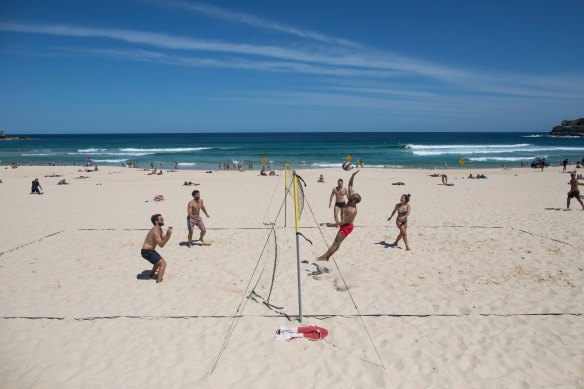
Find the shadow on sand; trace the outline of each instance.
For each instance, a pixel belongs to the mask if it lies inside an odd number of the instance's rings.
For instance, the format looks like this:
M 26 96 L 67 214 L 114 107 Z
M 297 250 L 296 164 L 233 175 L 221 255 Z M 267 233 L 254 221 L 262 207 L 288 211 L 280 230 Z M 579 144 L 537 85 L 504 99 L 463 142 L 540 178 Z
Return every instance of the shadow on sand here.
M 150 276 L 151 270 L 144 270 L 135 277 L 139 280 L 156 280 L 156 276 L 152 277 Z
M 374 243 L 376 244 L 384 246 L 384 248 L 391 248 L 400 249 L 402 248 L 397 245 L 392 244 L 394 243 L 389 243 L 385 241 L 382 241 Z

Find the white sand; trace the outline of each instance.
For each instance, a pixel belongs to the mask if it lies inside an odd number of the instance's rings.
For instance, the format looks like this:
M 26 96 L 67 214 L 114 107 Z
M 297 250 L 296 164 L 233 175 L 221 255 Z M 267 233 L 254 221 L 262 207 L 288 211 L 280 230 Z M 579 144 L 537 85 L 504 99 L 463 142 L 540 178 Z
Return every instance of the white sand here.
M 143 170 L 103 167 L 97 172 L 81 173 L 72 167 L 0 168 L 0 212 L 3 222 L 0 244 L 0 388 L 256 387 L 361 388 L 428 387 L 477 388 L 584 387 L 584 214 L 579 203 L 572 199 L 571 211 L 564 211 L 569 176 L 552 167 L 544 172 L 529 169 L 485 170 L 488 180 L 455 179 L 478 171 L 448 170 L 450 188 L 424 170 L 363 169 L 356 178 L 355 188 L 363 198 L 353 231 L 327 266 L 332 272 L 312 277 L 314 259 L 334 240 L 336 229 L 316 226 L 333 219 L 328 204 L 330 191 L 340 176 L 347 184 L 350 174 L 337 169 L 299 171 L 308 185 L 301 231 L 314 245 L 301 238 L 302 278 L 304 324 L 316 324 L 331 331 L 326 341 L 275 342 L 273 333 L 280 325 L 297 326 L 278 314 L 297 315 L 296 255 L 292 200 L 287 203 L 286 229 L 282 212 L 276 221 L 277 263 L 270 302 L 282 309 L 269 310 L 265 305 L 243 298 L 255 284 L 257 294 L 267 299 L 271 284 L 276 246 L 267 223 L 274 221 L 283 200 L 283 177 L 259 177 L 258 173 L 183 171 L 148 177 Z M 167 246 L 158 250 L 168 263 L 163 284 L 135 278 L 152 267 L 139 253 L 153 213 L 161 213 L 175 231 Z M 200 190 L 211 218 L 204 220 L 213 246 L 188 248 L 180 244 L 186 240 L 186 206 L 194 189 Z M 398 236 L 394 221 L 385 221 L 402 193 L 412 194 L 408 233 L 412 252 L 387 246 Z M 38 176 L 46 194 L 29 195 L 31 180 Z M 212 370 L 230 328 L 232 333 L 212 375 Z M 166 196 L 164 202 L 144 202 L 159 194 Z M 182 186 L 184 180 L 202 184 L 195 187 Z M 327 184 L 315 183 L 322 172 Z M 65 177 L 70 185 L 56 186 Z M 241 318 L 233 322 L 239 305 Z M 406 186 L 391 186 L 401 180 Z M 90 179 L 73 179 L 82 174 Z M 43 177 L 55 173 L 64 177 Z

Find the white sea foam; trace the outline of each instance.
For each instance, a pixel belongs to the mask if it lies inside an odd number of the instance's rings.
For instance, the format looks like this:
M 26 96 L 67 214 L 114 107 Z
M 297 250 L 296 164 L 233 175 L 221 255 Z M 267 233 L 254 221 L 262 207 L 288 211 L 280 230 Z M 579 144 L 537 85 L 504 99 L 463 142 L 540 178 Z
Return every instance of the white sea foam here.
M 523 136 L 521 137 L 528 138 L 537 138 L 545 136 L 543 135 L 525 135 L 527 136 Z
M 87 153 L 102 152 L 108 150 L 106 149 L 88 148 L 86 149 L 78 149 L 77 152 L 82 153 Z
M 129 159 L 104 159 L 102 160 L 93 160 L 93 162 L 100 163 L 118 163 L 127 161 Z
M 520 143 L 522 144 L 502 145 L 422 145 L 410 144 L 406 145 L 406 148 L 411 149 L 474 149 L 476 148 L 481 149 L 485 148 L 498 149 L 525 147 L 532 146 L 528 143 Z
M 583 147 L 568 147 L 546 146 L 535 146 L 528 144 L 517 144 L 513 145 L 475 145 L 471 146 L 463 145 L 448 145 L 434 146 L 412 145 L 411 149 L 413 149 L 412 154 L 419 156 L 459 155 L 464 156 L 475 154 L 492 154 L 515 153 L 542 153 L 540 152 L 552 153 L 555 151 L 584 151 Z
M 331 163 L 317 162 L 318 163 L 313 163 L 309 166 L 328 168 L 332 168 L 330 167 L 338 168 L 336 167 L 340 168 L 342 167 L 342 163 L 334 163 L 336 164 Z
M 195 166 L 196 164 L 197 163 L 191 162 L 179 162 L 179 166 Z
M 473 157 L 468 158 L 469 161 L 481 162 L 492 161 L 505 161 L 509 162 L 526 161 L 531 161 L 534 157 L 535 156 L 530 156 L 528 157 Z
M 319 163 L 313 163 L 309 165 L 313 167 L 330 168 L 342 168 L 342 163 L 333 163 L 317 162 Z M 403 168 L 403 166 L 399 165 L 373 165 L 365 164 L 364 166 L 368 168 Z M 353 164 L 353 168 L 358 168 L 358 166 L 354 165 Z
M 211 147 L 196 147 L 194 148 L 154 148 L 150 149 L 128 148 L 121 148 L 120 151 L 129 152 L 137 152 L 158 153 L 177 153 L 193 151 L 198 151 L 207 150 Z
M 56 154 L 42 153 L 24 153 L 19 155 L 24 156 L 49 156 L 54 155 Z
M 92 155 L 90 156 L 97 156 L 95 155 L 106 156 L 133 156 L 131 157 L 140 156 L 152 155 L 156 153 L 142 152 L 126 152 L 122 153 L 118 152 L 95 152 L 90 154 Z M 85 155 L 88 153 L 83 153 L 76 152 L 72 153 L 66 153 L 69 155 Z

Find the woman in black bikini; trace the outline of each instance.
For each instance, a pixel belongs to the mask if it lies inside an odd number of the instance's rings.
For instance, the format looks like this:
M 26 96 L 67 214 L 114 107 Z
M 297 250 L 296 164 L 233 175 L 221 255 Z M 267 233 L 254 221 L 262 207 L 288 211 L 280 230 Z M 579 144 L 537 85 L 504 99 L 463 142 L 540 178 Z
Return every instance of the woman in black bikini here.
M 407 220 L 409 216 L 411 210 L 411 206 L 409 204 L 410 194 L 403 194 L 400 199 L 400 203 L 396 204 L 393 211 L 391 215 L 387 220 L 389 221 L 397 211 L 398 215 L 396 219 L 396 225 L 400 232 L 394 243 L 390 246 L 396 246 L 402 237 L 406 246 L 406 250 L 410 250 L 408 243 L 407 236 Z

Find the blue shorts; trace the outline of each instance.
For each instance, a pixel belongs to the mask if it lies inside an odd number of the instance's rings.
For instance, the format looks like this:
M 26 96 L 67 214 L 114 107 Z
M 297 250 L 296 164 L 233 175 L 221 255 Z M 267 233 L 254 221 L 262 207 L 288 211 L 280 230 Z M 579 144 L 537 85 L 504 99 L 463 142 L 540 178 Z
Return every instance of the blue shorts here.
M 155 265 L 160 261 L 161 257 L 155 250 L 149 249 L 142 249 L 141 252 L 141 256 L 152 264 Z

